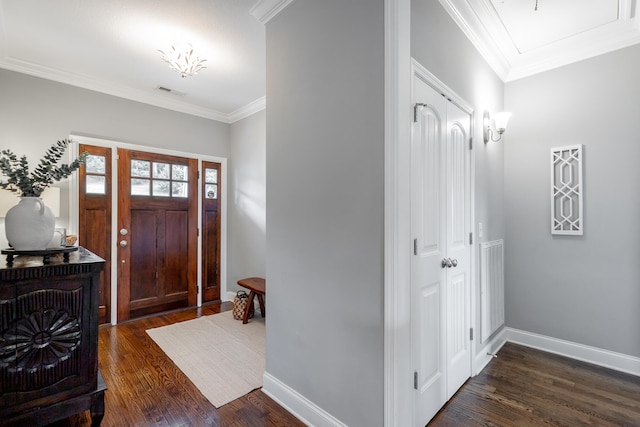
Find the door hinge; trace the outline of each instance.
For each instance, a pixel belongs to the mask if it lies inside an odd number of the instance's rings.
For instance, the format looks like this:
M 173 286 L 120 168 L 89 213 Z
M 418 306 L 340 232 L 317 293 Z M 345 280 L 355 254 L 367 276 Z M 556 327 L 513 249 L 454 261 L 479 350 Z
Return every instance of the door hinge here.
M 198 169 L 197 174 L 197 178 L 199 181 L 200 177 L 200 172 Z
M 469 244 L 472 245 L 473 243 L 473 233 L 469 233 Z
M 418 116 L 417 118 L 418 112 L 418 108 L 424 107 L 427 105 L 423 103 L 416 103 L 414 106 L 414 117 L 413 122 L 416 123 L 418 122 Z
M 414 389 L 417 390 L 418 388 L 418 373 L 416 370 L 414 373 Z
M 470 340 L 473 340 L 474 338 L 474 329 L 472 328 L 470 328 Z
M 418 255 L 418 240 L 416 237 L 413 242 L 413 247 L 414 255 Z
M 200 286 L 198 285 L 196 290 L 198 295 L 200 292 Z
M 201 229 L 197 228 L 197 236 L 200 236 L 200 230 Z
M 473 148 L 473 139 L 471 136 L 469 139 L 469 150 L 472 150 Z

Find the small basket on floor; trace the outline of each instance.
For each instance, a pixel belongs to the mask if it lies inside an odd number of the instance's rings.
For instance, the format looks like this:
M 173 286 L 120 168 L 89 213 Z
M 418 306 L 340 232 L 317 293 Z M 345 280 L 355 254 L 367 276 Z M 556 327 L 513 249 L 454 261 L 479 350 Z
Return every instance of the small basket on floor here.
M 233 302 L 233 318 L 237 320 L 242 320 L 247 304 L 250 304 L 247 293 L 242 290 L 238 290 Z M 254 310 L 250 309 L 249 313 L 248 318 L 254 318 Z

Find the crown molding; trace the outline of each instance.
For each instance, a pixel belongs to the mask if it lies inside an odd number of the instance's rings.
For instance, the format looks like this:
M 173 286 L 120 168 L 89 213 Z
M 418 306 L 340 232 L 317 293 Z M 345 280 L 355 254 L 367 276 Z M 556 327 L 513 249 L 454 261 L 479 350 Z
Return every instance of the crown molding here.
M 510 62 L 488 32 L 474 10 L 466 0 L 440 0 L 440 3 L 447 12 L 489 65 L 503 81 L 505 81 L 511 68 Z
M 138 102 L 195 116 L 230 124 L 247 117 L 266 108 L 266 97 L 262 97 L 228 114 L 214 110 L 200 107 L 177 99 L 168 98 L 169 95 L 150 93 L 144 91 L 103 82 L 80 75 L 65 72 L 10 58 L 0 59 L 0 68 L 89 90 Z
M 82 75 L 66 72 L 11 58 L 2 58 L 0 62 L 0 68 L 49 80 L 106 94 L 155 106 L 204 118 L 229 123 L 229 115 L 213 110 L 196 106 L 176 99 L 167 98 L 148 92 L 101 81 Z
M 229 123 L 231 124 L 250 116 L 266 108 L 266 98 L 267 97 L 263 96 L 239 109 L 229 114 L 228 117 Z
M 620 0 L 620 18 L 614 22 L 558 41 L 521 54 L 516 48 L 496 13 L 490 0 L 439 0 L 443 7 L 499 77 L 505 82 L 516 80 L 626 47 L 640 43 L 640 19 L 633 14 L 632 0 Z
M 255 17 L 258 21 L 264 25 L 281 12 L 285 8 L 295 0 L 259 0 L 249 11 L 250 14 Z

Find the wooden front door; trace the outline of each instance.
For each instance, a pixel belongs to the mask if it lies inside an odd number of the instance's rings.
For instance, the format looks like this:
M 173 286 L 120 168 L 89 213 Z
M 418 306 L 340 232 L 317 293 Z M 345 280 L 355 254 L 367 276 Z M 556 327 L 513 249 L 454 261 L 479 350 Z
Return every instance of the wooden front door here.
M 111 241 L 112 193 L 111 178 L 112 174 L 111 165 L 112 160 L 111 149 L 106 147 L 99 147 L 81 144 L 78 149 L 80 153 L 86 151 L 90 154 L 79 171 L 79 240 L 81 245 L 105 260 L 105 266 L 101 273 L 99 292 L 99 324 L 111 323 Z
M 203 161 L 202 166 L 203 173 L 202 186 L 202 226 L 203 230 L 202 237 L 202 277 L 203 293 L 202 302 L 220 301 L 220 198 L 221 176 L 221 167 L 220 163 L 216 163 Z
M 118 321 L 188 306 L 195 306 L 197 302 L 197 234 L 198 230 L 197 197 L 197 160 L 123 149 L 118 149 L 118 177 Z

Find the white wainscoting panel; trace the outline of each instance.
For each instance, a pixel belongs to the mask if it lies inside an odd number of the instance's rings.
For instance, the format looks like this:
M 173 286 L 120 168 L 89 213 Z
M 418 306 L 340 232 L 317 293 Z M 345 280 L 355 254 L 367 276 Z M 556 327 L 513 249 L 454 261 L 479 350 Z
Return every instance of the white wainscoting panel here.
M 502 239 L 492 241 L 480 244 L 480 273 L 481 305 L 481 338 L 480 342 L 484 342 L 504 324 L 504 243 Z

